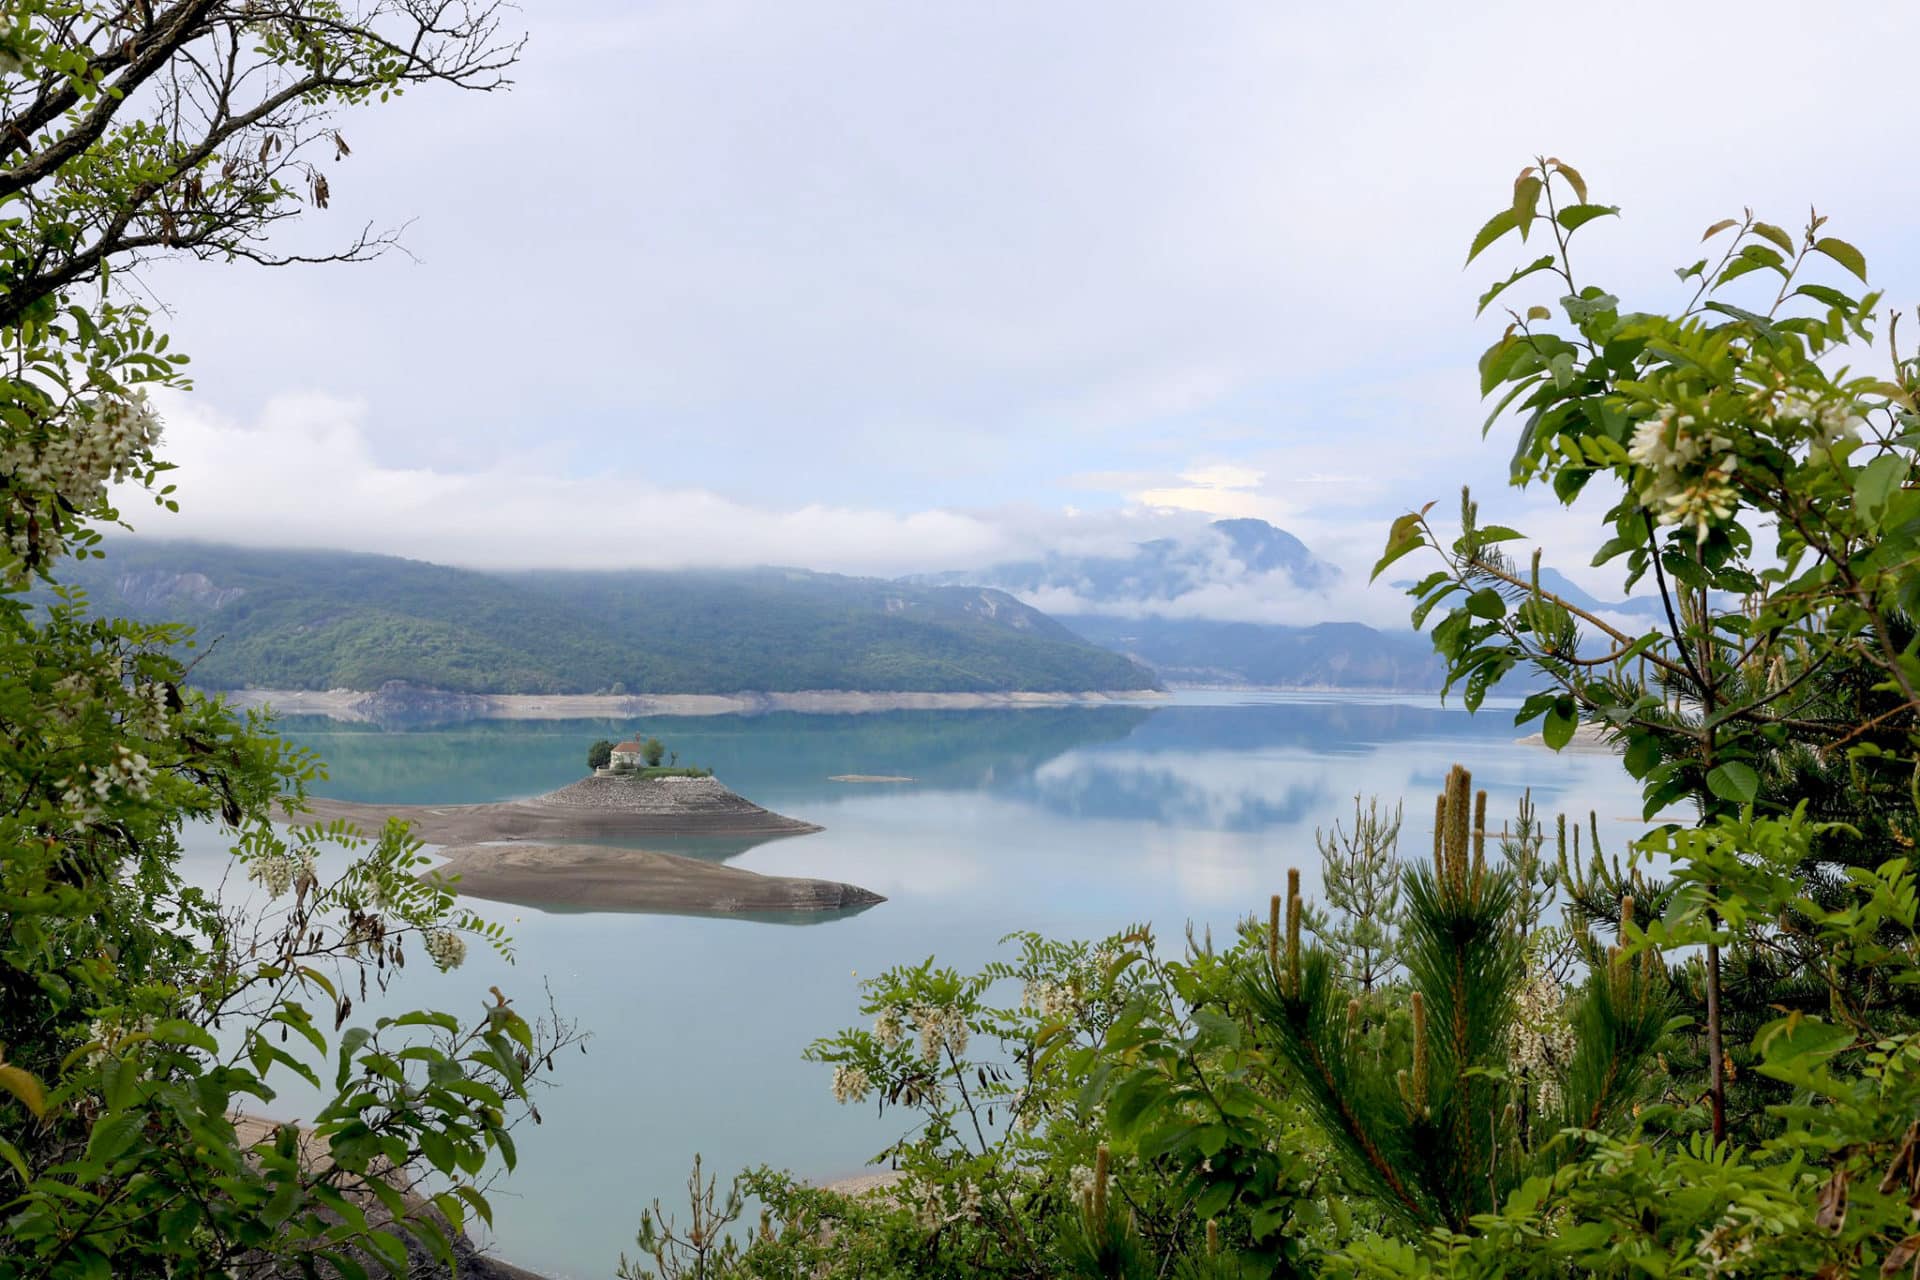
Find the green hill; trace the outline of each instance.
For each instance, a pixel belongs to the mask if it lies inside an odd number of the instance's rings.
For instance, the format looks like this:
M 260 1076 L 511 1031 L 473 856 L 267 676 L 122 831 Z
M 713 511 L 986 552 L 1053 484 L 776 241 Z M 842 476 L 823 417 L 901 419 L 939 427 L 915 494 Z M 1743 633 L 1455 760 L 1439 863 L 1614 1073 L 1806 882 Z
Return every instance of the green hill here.
M 207 688 L 373 689 L 392 681 L 471 693 L 736 693 L 831 689 L 888 692 L 1092 691 L 1158 687 L 1151 671 L 1096 646 L 1000 591 L 970 587 L 930 587 L 781 569 L 735 571 L 483 572 L 373 555 L 243 549 L 201 544 L 124 540 L 109 546 L 107 558 L 69 565 L 65 581 L 86 591 L 95 613 L 195 625 L 203 654 L 193 679 Z

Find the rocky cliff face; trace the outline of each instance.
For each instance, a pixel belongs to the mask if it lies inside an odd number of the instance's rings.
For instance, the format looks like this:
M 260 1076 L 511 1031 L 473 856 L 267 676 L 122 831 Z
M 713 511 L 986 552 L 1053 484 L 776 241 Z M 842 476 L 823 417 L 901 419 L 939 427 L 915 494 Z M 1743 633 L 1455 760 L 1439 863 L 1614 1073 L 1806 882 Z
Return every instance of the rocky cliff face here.
M 121 574 L 116 583 L 121 598 L 141 609 L 183 608 L 218 609 L 243 597 L 247 589 L 238 586 L 220 587 L 204 574 L 196 572 L 175 572 L 159 569 L 146 569 Z

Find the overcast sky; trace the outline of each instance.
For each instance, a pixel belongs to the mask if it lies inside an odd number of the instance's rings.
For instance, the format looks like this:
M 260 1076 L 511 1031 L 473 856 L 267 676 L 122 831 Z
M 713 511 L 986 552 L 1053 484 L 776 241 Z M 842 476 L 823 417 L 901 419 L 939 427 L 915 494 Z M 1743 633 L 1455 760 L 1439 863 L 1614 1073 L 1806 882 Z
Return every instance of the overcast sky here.
M 275 271 L 189 264 L 148 274 L 194 364 L 196 391 L 165 404 L 186 510 L 174 518 L 132 510 L 145 531 L 251 542 L 349 547 L 476 565 L 775 563 L 882 573 L 965 567 L 1047 546 L 1101 546 L 1214 515 L 1261 515 L 1362 571 L 1400 509 L 1475 483 L 1486 507 L 1570 555 L 1600 508 L 1565 516 L 1537 495 L 1500 491 L 1511 432 L 1480 442 L 1474 360 L 1500 325 L 1472 319 L 1475 296 L 1519 254 L 1504 247 L 1462 272 L 1465 244 L 1536 152 L 1565 157 L 1624 218 L 1587 229 L 1587 275 L 1642 308 L 1684 301 L 1670 268 L 1692 261 L 1701 229 L 1745 206 L 1793 228 L 1815 200 L 1897 303 L 1920 302 L 1919 178 L 1909 52 L 1920 42 L 1920 5 L 1879 3 L 1304 4 L 531 0 L 519 16 L 531 39 L 511 93 L 426 92 L 342 119 L 353 155 L 328 167 L 335 200 L 298 233 L 344 239 L 362 222 L 403 223 L 411 253 L 366 266 Z

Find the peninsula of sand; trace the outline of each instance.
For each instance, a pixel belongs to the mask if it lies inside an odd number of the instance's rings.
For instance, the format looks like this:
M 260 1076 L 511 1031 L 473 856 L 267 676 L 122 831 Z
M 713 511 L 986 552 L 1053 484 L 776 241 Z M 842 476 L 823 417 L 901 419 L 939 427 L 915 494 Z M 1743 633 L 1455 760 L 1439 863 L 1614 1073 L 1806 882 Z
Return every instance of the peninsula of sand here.
M 820 827 L 772 812 L 750 802 L 711 777 L 638 777 L 598 774 L 532 799 L 467 805 L 392 805 L 309 798 L 298 818 L 318 822 L 346 821 L 367 830 L 377 829 L 393 816 L 411 824 L 417 836 L 447 860 L 429 872 L 463 895 L 534 906 L 715 914 L 845 911 L 885 900 L 869 890 L 835 881 L 762 874 L 699 858 L 600 843 L 651 837 L 712 836 L 761 840 L 818 831 Z

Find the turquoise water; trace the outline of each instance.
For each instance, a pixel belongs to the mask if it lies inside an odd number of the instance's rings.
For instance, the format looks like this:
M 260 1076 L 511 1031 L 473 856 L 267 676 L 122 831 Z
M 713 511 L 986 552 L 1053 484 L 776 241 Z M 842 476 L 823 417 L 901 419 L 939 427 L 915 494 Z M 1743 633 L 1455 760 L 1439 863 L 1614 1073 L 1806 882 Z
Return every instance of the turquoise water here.
M 1016 929 L 1092 938 L 1142 920 L 1176 941 L 1188 921 L 1223 932 L 1261 907 L 1294 865 L 1315 882 L 1314 828 L 1350 813 L 1355 792 L 1406 800 L 1405 855 L 1430 849 L 1431 800 L 1452 762 L 1468 764 L 1502 816 L 1529 785 L 1544 813 L 1598 811 L 1603 838 L 1617 848 L 1639 830 L 1637 790 L 1609 755 L 1556 754 L 1517 742 L 1509 709 L 1471 716 L 1420 697 L 1181 695 L 1160 706 L 561 722 L 492 722 L 427 731 L 386 732 L 316 721 L 288 722 L 286 732 L 327 757 L 332 777 L 316 792 L 354 800 L 457 803 L 535 795 L 580 777 L 590 741 L 644 730 L 757 802 L 824 827 L 823 832 L 746 847 L 742 842 L 648 842 L 762 871 L 850 880 L 890 899 L 853 916 L 772 921 L 537 910 L 480 904 L 515 936 L 515 964 L 473 948 L 466 966 L 446 976 L 412 966 L 395 992 L 410 1005 L 469 1011 L 492 985 L 539 1009 L 549 988 L 561 1014 L 593 1033 L 587 1054 L 561 1060 L 556 1087 L 538 1099 L 545 1123 L 519 1131 L 521 1168 L 494 1193 L 500 1255 L 555 1277 L 608 1277 L 641 1212 L 657 1195 L 684 1218 L 684 1180 L 696 1150 L 720 1174 L 764 1162 L 823 1179 L 853 1173 L 888 1140 L 893 1122 L 832 1102 L 828 1072 L 798 1057 L 810 1039 L 858 1020 L 858 977 L 929 956 L 970 967 L 996 955 L 998 939 Z M 838 774 L 912 775 L 906 784 L 836 784 Z

